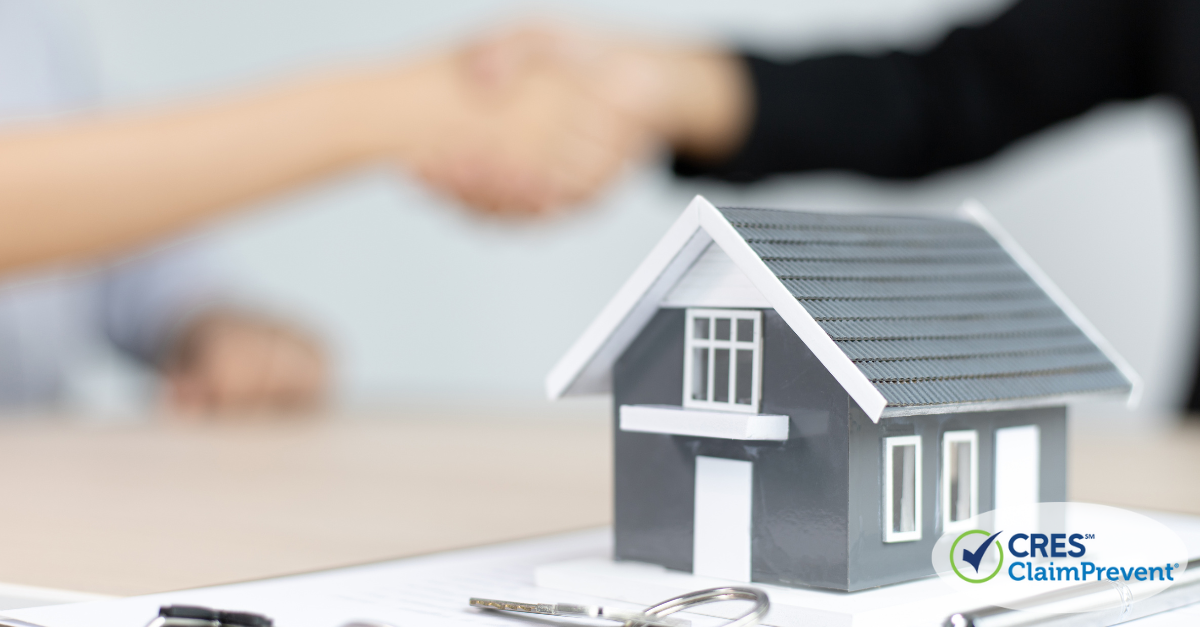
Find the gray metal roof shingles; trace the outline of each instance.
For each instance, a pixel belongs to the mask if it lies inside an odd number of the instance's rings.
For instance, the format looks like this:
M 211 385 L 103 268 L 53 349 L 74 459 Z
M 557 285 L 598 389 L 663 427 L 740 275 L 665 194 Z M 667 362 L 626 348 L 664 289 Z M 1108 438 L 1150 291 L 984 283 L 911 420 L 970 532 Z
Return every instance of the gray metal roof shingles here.
M 1132 384 L 985 230 L 969 222 L 937 218 L 853 215 L 723 207 L 719 210 L 789 290 L 886 398 L 891 408 L 1002 401 L 1105 391 L 1128 391 Z

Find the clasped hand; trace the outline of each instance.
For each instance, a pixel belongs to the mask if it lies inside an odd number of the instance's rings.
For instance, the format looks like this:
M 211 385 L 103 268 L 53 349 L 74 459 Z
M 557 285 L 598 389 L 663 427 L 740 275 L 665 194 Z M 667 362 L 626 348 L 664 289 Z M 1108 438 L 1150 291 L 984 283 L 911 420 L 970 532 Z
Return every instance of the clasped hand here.
M 510 215 L 542 215 L 591 199 L 632 163 L 662 144 L 701 158 L 722 156 L 739 140 L 746 108 L 740 65 L 724 52 L 692 47 L 657 45 L 587 33 L 558 26 L 528 25 L 480 39 L 455 52 L 426 61 L 427 79 L 437 85 L 425 98 L 430 117 L 421 146 L 411 153 L 411 168 L 428 184 L 486 213 Z

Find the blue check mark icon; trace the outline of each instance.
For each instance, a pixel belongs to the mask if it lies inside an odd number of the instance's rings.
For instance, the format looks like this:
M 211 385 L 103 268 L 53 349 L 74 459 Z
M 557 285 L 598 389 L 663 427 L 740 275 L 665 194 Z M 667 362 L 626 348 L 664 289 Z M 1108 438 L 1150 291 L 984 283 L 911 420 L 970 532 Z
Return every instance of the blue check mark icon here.
M 980 564 L 988 548 L 996 537 L 1003 532 L 997 532 L 988 538 L 974 551 L 963 549 L 962 560 L 972 566 L 978 574 Z

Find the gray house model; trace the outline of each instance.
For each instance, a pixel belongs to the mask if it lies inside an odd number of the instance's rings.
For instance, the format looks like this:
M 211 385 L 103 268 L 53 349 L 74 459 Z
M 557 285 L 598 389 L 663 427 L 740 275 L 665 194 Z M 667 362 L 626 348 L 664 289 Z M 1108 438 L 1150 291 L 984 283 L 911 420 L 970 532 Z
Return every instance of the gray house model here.
M 549 397 L 613 393 L 615 413 L 615 557 L 731 580 L 855 590 L 931 575 L 930 550 L 940 534 L 960 528 L 982 511 L 1023 503 L 1065 500 L 1066 400 L 1086 393 L 1136 395 L 1137 376 L 981 208 L 966 208 L 964 219 L 853 215 L 716 207 L 698 196 L 546 379 Z

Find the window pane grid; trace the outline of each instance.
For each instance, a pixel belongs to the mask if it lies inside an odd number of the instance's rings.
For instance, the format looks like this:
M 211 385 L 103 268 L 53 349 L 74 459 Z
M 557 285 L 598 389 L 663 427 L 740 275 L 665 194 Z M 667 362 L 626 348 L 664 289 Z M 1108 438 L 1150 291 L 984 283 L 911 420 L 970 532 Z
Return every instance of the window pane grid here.
M 688 310 L 688 318 L 684 405 L 690 407 L 721 409 L 756 413 L 758 408 L 761 332 L 761 312 L 754 310 Z

